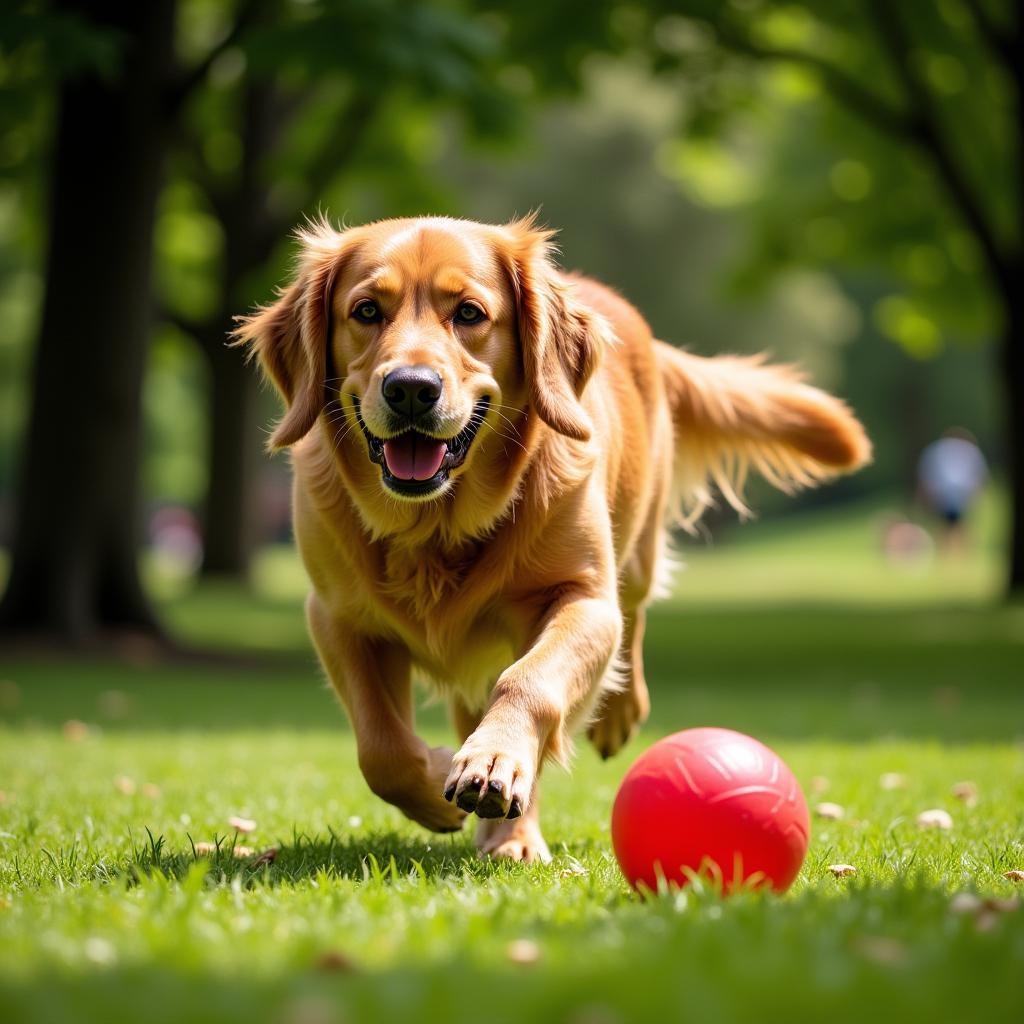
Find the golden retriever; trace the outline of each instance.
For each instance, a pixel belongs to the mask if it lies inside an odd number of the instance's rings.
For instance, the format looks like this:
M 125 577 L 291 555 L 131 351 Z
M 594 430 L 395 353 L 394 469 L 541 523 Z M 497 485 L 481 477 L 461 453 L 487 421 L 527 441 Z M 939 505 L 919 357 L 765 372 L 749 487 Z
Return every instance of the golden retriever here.
M 312 587 L 305 610 L 319 657 L 350 718 L 365 779 L 375 793 L 430 830 L 458 830 L 468 812 L 480 816 L 475 843 L 485 854 L 527 860 L 550 858 L 538 820 L 538 780 L 543 762 L 568 758 L 571 735 L 584 728 L 603 758 L 616 753 L 646 718 L 650 705 L 641 662 L 645 607 L 655 592 L 672 515 L 692 525 L 717 489 L 738 509 L 748 466 L 786 490 L 865 464 L 871 449 L 862 427 L 843 403 L 804 383 L 795 370 L 741 357 L 700 358 L 655 340 L 640 313 L 613 291 L 591 280 L 564 274 L 553 264 L 551 234 L 528 218 L 501 226 L 432 217 L 385 221 L 339 231 L 322 222 L 299 233 L 303 250 L 297 275 L 275 303 L 241 319 L 236 342 L 249 345 L 287 405 L 269 445 L 293 450 L 295 532 Z M 462 745 L 458 751 L 428 746 L 415 732 L 411 682 L 417 673 L 446 695 Z

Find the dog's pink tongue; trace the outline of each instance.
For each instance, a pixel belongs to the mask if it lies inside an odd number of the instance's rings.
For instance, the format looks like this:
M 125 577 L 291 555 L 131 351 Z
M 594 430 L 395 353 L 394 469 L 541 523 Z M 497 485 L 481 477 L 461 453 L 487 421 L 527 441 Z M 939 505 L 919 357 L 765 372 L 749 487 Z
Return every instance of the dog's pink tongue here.
M 393 476 L 400 479 L 422 481 L 430 479 L 438 472 L 447 450 L 445 443 L 410 432 L 384 442 L 384 456 L 389 470 Z

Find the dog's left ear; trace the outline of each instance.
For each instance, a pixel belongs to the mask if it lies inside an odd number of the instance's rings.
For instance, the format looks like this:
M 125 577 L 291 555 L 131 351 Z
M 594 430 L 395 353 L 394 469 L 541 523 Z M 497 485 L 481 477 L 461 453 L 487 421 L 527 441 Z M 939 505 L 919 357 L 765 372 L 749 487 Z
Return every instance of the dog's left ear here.
M 286 411 L 269 439 L 268 449 L 275 450 L 294 444 L 311 430 L 329 400 L 326 383 L 331 315 L 330 308 L 333 286 L 350 246 L 345 236 L 323 222 L 297 232 L 302 246 L 297 276 L 273 304 L 260 308 L 253 314 L 237 318 L 239 325 L 232 336 L 233 344 L 249 346 L 251 356 L 257 358 L 265 375 L 275 386 L 286 402 Z
M 579 400 L 587 383 L 597 367 L 610 333 L 607 323 L 573 296 L 571 283 L 560 276 L 552 260 L 552 232 L 535 228 L 533 216 L 506 226 L 504 232 L 508 247 L 507 268 L 517 300 L 517 316 L 525 377 L 532 405 L 540 418 L 553 429 L 570 438 L 586 442 L 592 434 L 592 422 Z

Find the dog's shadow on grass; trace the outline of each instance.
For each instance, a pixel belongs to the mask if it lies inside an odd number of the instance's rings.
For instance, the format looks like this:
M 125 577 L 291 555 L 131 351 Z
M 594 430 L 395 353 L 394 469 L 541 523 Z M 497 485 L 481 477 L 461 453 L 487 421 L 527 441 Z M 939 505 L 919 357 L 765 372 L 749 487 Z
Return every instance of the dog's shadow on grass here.
M 147 875 L 156 870 L 166 877 L 182 880 L 198 864 L 207 865 L 209 876 L 234 878 L 240 876 L 256 884 L 283 885 L 323 876 L 356 880 L 372 884 L 389 884 L 405 880 L 453 877 L 484 876 L 494 869 L 478 856 L 469 833 L 427 835 L 420 839 L 389 832 L 343 835 L 331 834 L 311 836 L 296 833 L 290 842 L 251 852 L 237 846 L 229 839 L 219 842 L 211 849 L 206 845 L 179 853 L 170 853 L 159 839 L 134 853 L 132 873 L 137 876 Z

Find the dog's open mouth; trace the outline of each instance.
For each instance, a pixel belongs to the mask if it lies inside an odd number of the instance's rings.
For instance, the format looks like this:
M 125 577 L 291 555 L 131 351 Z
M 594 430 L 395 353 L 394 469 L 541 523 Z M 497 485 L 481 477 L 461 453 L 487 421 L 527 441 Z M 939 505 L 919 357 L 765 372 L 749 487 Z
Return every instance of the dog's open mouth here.
M 467 425 L 455 436 L 447 439 L 433 437 L 412 428 L 387 439 L 378 437 L 370 432 L 362 418 L 358 399 L 353 396 L 356 417 L 367 441 L 370 460 L 382 467 L 383 481 L 388 488 L 403 496 L 421 496 L 428 495 L 440 488 L 448 479 L 451 471 L 462 465 L 485 417 L 489 406 L 489 398 L 484 397 L 476 405 Z

